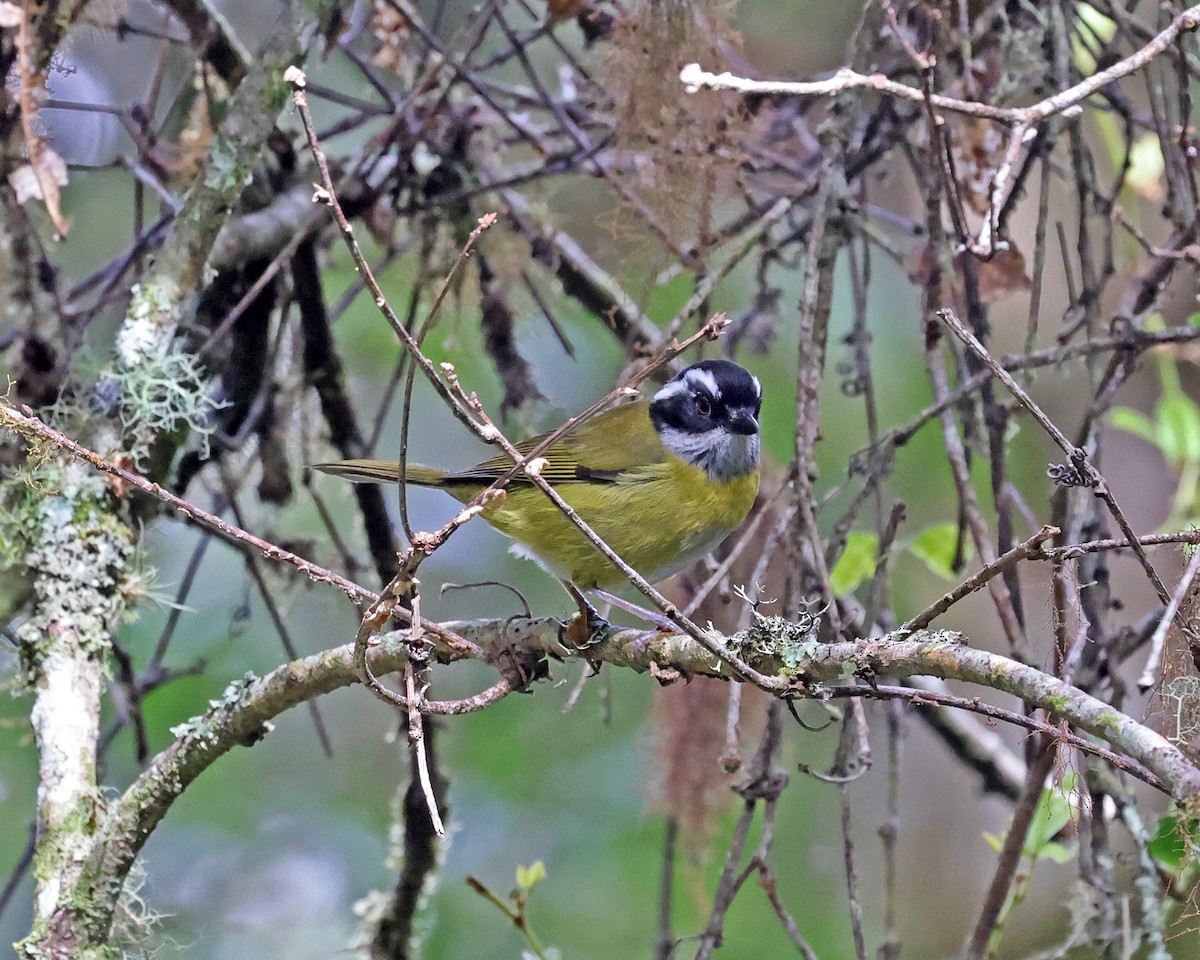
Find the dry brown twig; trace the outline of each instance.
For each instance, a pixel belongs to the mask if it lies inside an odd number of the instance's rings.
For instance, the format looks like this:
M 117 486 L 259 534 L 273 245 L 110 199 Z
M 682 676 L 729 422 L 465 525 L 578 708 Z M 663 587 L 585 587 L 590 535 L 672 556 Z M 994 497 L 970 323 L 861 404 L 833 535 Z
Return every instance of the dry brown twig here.
M 603 541 L 540 474 L 537 464 L 540 451 L 584 419 L 605 406 L 635 383 L 694 343 L 704 339 L 715 339 L 728 321 L 718 314 L 689 339 L 671 346 L 621 388 L 548 436 L 544 442 L 528 454 L 521 454 L 491 422 L 476 397 L 466 395 L 454 377 L 442 380 L 413 337 L 395 316 L 354 239 L 353 230 L 338 203 L 327 161 L 318 141 L 304 92 L 304 72 L 294 67 L 287 71 L 284 78 L 293 88 L 293 100 L 301 117 L 313 153 L 323 180 L 313 199 L 328 204 L 336 219 L 356 265 L 369 287 L 379 308 L 427 379 L 464 425 L 484 441 L 498 445 L 514 461 L 512 470 L 479 494 L 447 527 L 444 537 L 441 532 L 413 546 L 412 556 L 427 555 L 442 544 L 452 531 L 478 513 L 483 502 L 520 470 L 625 577 L 627 581 L 653 602 L 662 613 L 715 656 L 731 664 L 743 676 L 766 689 L 779 689 L 779 682 L 761 674 L 734 653 L 716 643 Z M 369 611 L 363 622 L 380 623 L 381 606 L 374 616 Z M 370 673 L 365 659 L 365 639 L 361 661 L 365 677 Z M 480 230 L 494 223 L 494 213 L 480 223 Z M 402 570 L 401 578 L 412 576 L 410 572 Z M 443 368 L 444 373 L 453 375 L 453 368 Z
M 1103 501 L 1120 528 L 1163 604 L 1170 603 L 1170 595 L 1108 486 L 1107 481 L 1090 461 L 1086 451 L 1072 443 L 1028 393 L 1004 368 L 970 330 L 965 327 L 951 309 L 938 310 L 938 318 L 988 367 L 1062 450 L 1069 458 L 1069 469 L 1061 479 L 1071 485 L 1083 485 L 1091 488 L 1095 495 Z
M 688 92 L 695 93 L 702 89 L 731 90 L 742 93 L 771 94 L 807 97 L 832 97 L 850 90 L 868 90 L 938 109 L 1002 123 L 1011 127 L 1002 158 L 993 172 L 988 210 L 984 214 L 978 236 L 966 243 L 966 249 L 985 260 L 1006 246 L 998 234 L 999 213 L 1009 200 L 1011 180 L 1023 148 L 1038 136 L 1037 125 L 1054 116 L 1069 116 L 1080 110 L 1083 102 L 1110 84 L 1145 67 L 1170 49 L 1180 34 L 1195 29 L 1200 22 L 1200 5 L 1195 5 L 1176 15 L 1169 25 L 1136 52 L 1072 86 L 1026 107 L 999 107 L 984 103 L 936 94 L 892 80 L 880 74 L 862 74 L 844 67 L 825 80 L 793 82 L 785 81 L 761 81 L 736 76 L 728 72 L 712 74 L 693 62 L 682 69 L 679 78 Z

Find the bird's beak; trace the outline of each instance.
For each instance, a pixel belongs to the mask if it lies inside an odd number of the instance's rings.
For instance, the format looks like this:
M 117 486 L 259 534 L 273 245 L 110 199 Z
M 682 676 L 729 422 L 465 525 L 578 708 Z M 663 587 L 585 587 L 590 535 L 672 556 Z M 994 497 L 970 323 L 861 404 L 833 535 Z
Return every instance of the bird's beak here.
M 756 435 L 759 431 L 759 424 L 754 415 L 747 410 L 735 410 L 729 413 L 728 421 L 731 432 L 742 435 Z

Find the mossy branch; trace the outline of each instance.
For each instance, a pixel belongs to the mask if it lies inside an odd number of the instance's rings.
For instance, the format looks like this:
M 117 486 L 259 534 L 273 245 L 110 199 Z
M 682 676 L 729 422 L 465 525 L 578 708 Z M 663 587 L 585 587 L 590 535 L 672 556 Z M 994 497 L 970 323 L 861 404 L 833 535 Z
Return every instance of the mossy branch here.
M 69 483 L 46 501 L 24 559 L 35 576 L 35 612 L 19 634 L 23 663 L 36 691 L 33 718 L 40 760 L 39 825 L 35 864 L 35 918 L 32 931 L 18 947 L 26 958 L 117 956 L 108 939 L 112 913 L 131 863 L 115 879 L 96 870 L 97 789 L 95 763 L 104 672 L 103 657 L 123 605 L 122 574 L 134 536 L 119 518 L 120 510 L 103 481 L 89 475 L 86 481 L 98 489 L 76 496 Z M 326 8 L 329 3 L 307 4 L 296 1 L 285 3 L 281 22 L 230 99 L 226 117 L 210 146 L 204 167 L 190 189 L 151 274 L 135 287 L 127 318 L 118 333 L 114 360 L 109 373 L 127 430 L 124 445 L 138 460 L 158 431 L 184 423 L 201 430 L 208 405 L 196 368 L 175 346 L 176 329 L 186 304 L 205 279 L 205 267 L 218 233 L 241 196 L 288 94 L 281 75 L 285 66 L 301 59 L 316 31 L 312 7 Z M 60 469 L 66 480 L 83 470 L 69 462 Z
M 822 686 L 850 677 L 926 675 L 969 682 L 1014 695 L 1029 705 L 1092 735 L 1149 772 L 1179 802 L 1200 798 L 1200 769 L 1164 737 L 1085 692 L 1028 665 L 968 646 L 957 633 L 921 632 L 904 639 L 885 638 L 825 645 L 797 638 L 809 632 L 776 630 L 777 649 L 765 649 L 762 634 L 755 641 L 756 654 L 746 652 L 746 635 L 710 638 L 749 657 L 757 670 L 788 682 L 786 697 L 821 698 L 829 691 Z M 179 796 L 206 768 L 235 746 L 253 743 L 269 732 L 271 720 L 285 710 L 320 695 L 359 682 L 351 643 L 285 664 L 261 678 L 250 676 L 231 684 L 224 699 L 204 714 L 176 728 L 179 737 L 111 807 L 100 834 L 102 869 L 111 902 L 143 843 Z M 572 645 L 573 626 L 551 618 L 449 622 L 432 638 L 435 656 L 444 662 L 473 655 L 500 666 L 514 658 L 524 663 L 576 659 L 631 669 L 666 681 L 701 674 L 733 680 L 729 666 L 687 635 L 599 625 L 583 648 Z M 402 668 L 410 650 L 405 632 L 382 635 L 369 654 L 372 671 L 378 675 Z M 463 713 L 465 702 L 429 702 L 422 705 L 426 712 Z M 470 644 L 446 641 L 443 635 L 466 639 Z

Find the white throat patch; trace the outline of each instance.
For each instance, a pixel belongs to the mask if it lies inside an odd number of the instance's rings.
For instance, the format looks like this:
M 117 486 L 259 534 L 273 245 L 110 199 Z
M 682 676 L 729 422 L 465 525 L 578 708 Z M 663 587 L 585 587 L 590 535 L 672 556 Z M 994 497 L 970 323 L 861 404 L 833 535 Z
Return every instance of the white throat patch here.
M 673 454 L 690 463 L 704 469 L 713 481 L 723 482 L 752 473 L 758 466 L 760 455 L 760 443 L 758 435 L 735 434 L 719 427 L 699 433 L 687 432 L 663 425 L 659 434 L 661 441 Z

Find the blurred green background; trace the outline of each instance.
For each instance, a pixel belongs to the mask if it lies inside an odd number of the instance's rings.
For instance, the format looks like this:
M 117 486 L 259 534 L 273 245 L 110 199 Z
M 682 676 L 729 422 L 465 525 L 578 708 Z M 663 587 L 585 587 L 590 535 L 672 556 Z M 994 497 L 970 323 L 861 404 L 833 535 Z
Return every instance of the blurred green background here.
M 520 956 L 522 941 L 506 918 L 465 884 L 471 874 L 505 896 L 519 866 L 542 860 L 548 874 L 533 893 L 529 917 L 540 938 L 569 957 L 614 960 L 652 955 L 665 819 L 647 812 L 647 789 L 661 744 L 648 717 L 656 694 L 651 679 L 613 670 L 589 682 L 573 711 L 562 712 L 580 668 L 554 664 L 554 681 L 478 713 L 438 724 L 438 747 L 450 784 L 450 842 L 424 917 L 427 958 L 495 960 Z M 144 901 L 164 918 L 154 934 L 192 958 L 286 957 L 297 960 L 338 955 L 355 936 L 355 902 L 395 880 L 387 860 L 393 805 L 408 769 L 394 714 L 357 687 L 320 702 L 335 745 L 332 759 L 322 755 L 306 712 L 293 710 L 261 744 L 229 754 L 186 792 L 145 848 Z M 976 912 L 995 857 L 981 835 L 1005 828 L 1006 807 L 988 798 L 914 719 L 905 746 L 899 855 L 899 914 L 906 957 L 933 958 L 956 955 Z M 145 704 L 153 751 L 170 743 L 168 728 L 202 711 L 237 676 L 269 670 L 283 658 L 278 640 L 236 554 L 215 542 L 206 555 L 166 665 L 181 669 L 203 659 L 207 669 L 153 694 Z M 836 789 L 796 773 L 796 762 L 827 767 L 835 741 L 788 724 L 783 763 L 794 781 L 780 802 L 776 857 L 781 897 L 822 959 L 851 956 Z M 747 60 L 767 75 L 807 76 L 838 66 L 858 12 L 856 3 L 742 0 L 737 19 Z M 507 616 L 518 609 L 505 593 L 482 589 L 438 597 L 439 583 L 496 578 L 519 586 L 538 611 L 566 614 L 570 604 L 556 583 L 506 553 L 506 542 L 482 523 L 471 523 L 422 569 L 427 616 Z M 559 315 L 580 359 L 572 363 L 530 304 L 516 334 L 548 400 L 512 433 L 551 425 L 610 389 L 623 358 L 597 324 L 578 310 Z M 869 307 L 884 426 L 899 424 L 930 401 L 920 354 L 918 300 L 903 270 L 879 258 Z M 61 257 L 80 276 L 122 249 L 111 225 L 132 202 L 127 173 L 76 170 L 63 204 L 75 227 Z M 0 875 L 19 857 L 34 802 L 36 775 L 24 698 L 0 697 Z M 764 380 L 764 443 L 778 464 L 791 458 L 799 273 L 785 292 L 782 322 L 771 355 L 741 358 Z M 910 531 L 953 519 L 954 490 L 933 429 L 900 451 L 893 491 L 908 504 Z M 368 299 L 361 297 L 335 328 L 362 409 L 371 411 L 398 355 L 394 339 Z M 878 944 L 882 911 L 878 830 L 884 815 L 884 742 L 876 738 L 876 767 L 852 789 L 868 944 Z M 296 583 L 276 569 L 270 574 L 305 653 L 351 640 L 357 623 L 351 606 L 331 591 Z M 463 382 L 496 410 L 501 390 L 480 342 L 473 297 L 451 297 L 430 353 L 455 363 Z M 1040 865 L 1031 896 L 1006 936 L 1005 957 L 1019 957 L 1062 936 L 1074 866 Z M 702 928 L 736 808 L 724 815 L 710 847 L 681 854 L 674 918 L 679 934 Z M 843 483 L 847 459 L 866 442 L 860 401 L 844 395 L 832 374 L 823 404 L 820 493 Z M 451 466 L 473 463 L 481 450 L 420 383 L 414 401 L 412 459 Z M 788 953 L 788 942 L 764 895 L 748 889 L 730 910 L 722 958 L 752 960 Z M 155 569 L 164 599 L 172 596 L 196 542 L 196 533 L 165 519 L 146 532 L 147 563 Z M 1161 522 L 1171 484 L 1157 462 L 1123 466 L 1114 457 L 1113 484 L 1140 487 L 1130 511 L 1139 530 Z M 280 514 L 251 514 L 263 536 L 316 543 L 314 559 L 336 565 L 312 506 L 300 496 Z M 920 563 L 902 557 L 893 576 L 898 613 L 914 613 L 946 589 Z M 1049 446 L 1031 431 L 1016 447 L 1017 483 L 1033 503 L 1046 502 Z M 598 258 L 633 290 L 646 282 L 646 257 L 597 226 L 591 236 Z M 607 198 L 573 182 L 547 197 L 571 228 L 602 218 Z M 435 670 L 435 696 L 466 696 L 492 681 L 486 668 L 463 665 Z M 121 635 L 125 649 L 145 658 L 170 610 L 147 605 Z M 361 543 L 349 490 L 330 477 L 316 480 L 351 543 Z M 124 731 L 106 754 L 106 780 L 119 790 L 137 775 L 130 736 Z M 428 529 L 453 515 L 456 505 L 434 492 L 411 493 L 414 525 Z M 0 923 L 0 957 L 26 931 L 29 880 Z M 986 646 L 987 600 L 976 598 L 945 621 Z M 849 284 L 843 276 L 831 336 L 831 365 L 850 356 L 839 340 L 850 328 Z M 1038 397 L 1069 417 L 1075 383 L 1068 373 L 1038 383 Z M 676 283 L 653 292 L 647 310 L 661 324 L 683 303 L 689 291 Z M 713 309 L 744 310 L 750 279 L 735 272 L 713 299 Z M 327 257 L 326 282 L 331 301 L 353 280 L 346 255 L 336 246 Z M 403 259 L 382 277 L 395 303 L 406 302 L 414 265 Z M 1030 576 L 1030 596 L 1048 597 L 1048 569 Z M 395 452 L 399 419 L 392 417 L 380 454 Z M 1020 296 L 1011 308 L 1014 347 L 1026 305 Z M 344 85 L 349 74 L 332 61 L 319 67 Z M 1134 607 L 1151 599 L 1138 583 L 1125 598 Z M 1144 401 L 1149 387 L 1134 384 L 1124 402 Z M 1050 286 L 1045 311 L 1061 309 L 1061 293 Z M 0 678 L 12 668 L 12 653 L 0 646 Z M 1033 637 L 1039 656 L 1049 656 L 1049 634 Z M 298 451 L 295 462 L 327 456 L 320 448 Z M 996 313 L 999 340 L 1007 338 L 1003 308 Z M 93 331 L 101 349 L 112 325 Z M 872 705 L 873 727 L 882 730 L 880 707 Z

